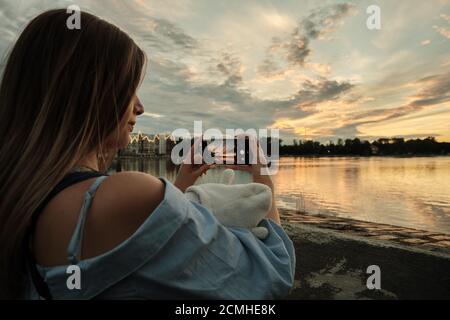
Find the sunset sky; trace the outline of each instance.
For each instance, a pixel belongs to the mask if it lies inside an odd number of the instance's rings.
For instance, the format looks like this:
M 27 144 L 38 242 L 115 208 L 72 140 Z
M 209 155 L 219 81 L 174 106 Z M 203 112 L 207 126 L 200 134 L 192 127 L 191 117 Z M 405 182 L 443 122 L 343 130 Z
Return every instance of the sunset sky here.
M 320 1 L 286 0 L 280 1 L 142 0 L 112 1 L 104 0 L 74 1 L 0 0 L 0 53 L 3 57 L 29 19 L 46 9 L 75 4 L 116 24 L 129 33 L 147 54 L 149 62 L 145 80 L 138 93 L 147 111 L 138 121 L 136 129 L 146 133 L 170 132 L 177 128 L 193 129 L 193 120 L 203 120 L 204 128 L 278 128 L 286 142 L 293 138 L 326 141 L 332 139 L 354 137 L 371 140 L 381 137 L 401 136 L 405 138 L 435 136 L 441 141 L 450 141 L 450 0 Z M 381 30 L 369 30 L 366 26 L 367 17 L 366 8 L 374 3 L 381 8 Z

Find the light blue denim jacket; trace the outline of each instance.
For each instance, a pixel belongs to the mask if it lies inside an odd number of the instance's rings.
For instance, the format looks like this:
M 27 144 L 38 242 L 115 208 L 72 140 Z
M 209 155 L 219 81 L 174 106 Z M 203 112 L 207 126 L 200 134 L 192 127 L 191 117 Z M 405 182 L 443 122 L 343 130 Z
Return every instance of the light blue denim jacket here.
M 79 260 L 85 218 L 97 188 L 106 177 L 98 177 L 86 194 L 77 226 L 68 247 L 68 265 L 47 267 L 38 266 L 38 270 L 48 285 L 54 299 L 262 299 L 277 299 L 285 297 L 293 284 L 295 267 L 295 252 L 292 242 L 281 227 L 269 219 L 264 219 L 260 225 L 269 229 L 269 236 L 264 240 L 257 239 L 248 229 L 223 226 L 208 209 L 199 204 L 187 200 L 182 192 L 165 179 L 161 178 L 165 185 L 164 199 L 132 236 L 110 251 L 92 258 Z M 80 269 L 81 289 L 68 289 L 67 280 L 71 275 L 66 272 L 69 265 L 78 265 Z M 30 280 L 29 298 L 35 299 L 39 298 Z

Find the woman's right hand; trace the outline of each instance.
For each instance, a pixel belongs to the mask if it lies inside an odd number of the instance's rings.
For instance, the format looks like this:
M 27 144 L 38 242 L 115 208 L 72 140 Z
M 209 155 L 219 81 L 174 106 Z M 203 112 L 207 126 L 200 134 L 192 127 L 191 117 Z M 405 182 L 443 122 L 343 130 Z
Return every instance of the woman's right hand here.
M 248 165 L 226 165 L 226 167 L 235 170 L 247 171 L 252 174 L 253 182 L 265 184 L 270 187 L 272 191 L 272 206 L 266 217 L 271 219 L 278 224 L 281 225 L 279 214 L 275 201 L 275 192 L 274 185 L 268 170 L 267 169 L 267 165 L 268 163 L 258 141 L 255 137 L 249 137 L 250 140 L 255 139 L 249 143 L 250 147 L 250 153 L 254 155 L 258 155 L 256 163 Z M 236 138 L 242 137 L 241 135 Z
M 240 165 L 234 164 L 230 165 L 226 165 L 226 167 L 235 170 L 245 171 L 249 172 L 252 176 L 253 182 L 265 184 L 267 185 L 274 191 L 273 183 L 270 175 L 267 169 L 268 162 L 261 147 L 260 148 L 259 141 L 255 137 L 239 135 L 235 138 L 241 138 L 248 137 L 249 141 L 249 150 L 250 154 L 257 155 L 257 159 L 255 163 L 248 165 Z

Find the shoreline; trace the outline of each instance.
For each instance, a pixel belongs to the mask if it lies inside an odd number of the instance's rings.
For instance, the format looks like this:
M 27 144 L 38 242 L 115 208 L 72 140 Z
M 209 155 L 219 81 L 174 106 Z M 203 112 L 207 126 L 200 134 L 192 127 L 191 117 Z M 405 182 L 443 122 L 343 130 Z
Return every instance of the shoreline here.
M 292 210 L 280 209 L 281 223 L 291 239 L 295 248 L 296 258 L 294 285 L 287 299 L 292 300 L 343 300 L 376 300 L 419 299 L 450 299 L 450 235 L 429 232 L 425 231 L 351 219 L 308 214 Z M 375 267 L 379 270 L 380 288 L 376 289 L 367 287 L 373 274 L 369 267 Z
M 418 158 L 425 157 L 423 158 L 444 157 L 450 157 L 450 154 L 430 154 L 432 155 L 426 154 L 404 155 L 382 155 L 378 154 L 366 155 L 354 155 L 350 154 L 346 155 L 345 154 L 341 155 L 325 155 L 327 154 L 322 155 L 318 154 L 319 155 L 294 155 L 286 154 L 284 155 L 280 155 L 280 158 L 285 157 L 291 157 L 314 158 L 370 158 L 374 157 L 385 158 Z
M 317 158 L 321 157 L 326 158 L 340 158 L 338 157 L 347 158 L 370 158 L 374 157 L 385 158 L 418 158 L 423 157 L 427 158 L 438 157 L 449 157 L 450 155 L 450 154 L 431 154 L 433 155 L 426 154 L 404 155 L 382 155 L 378 154 L 368 155 L 354 155 L 350 154 L 346 155 L 345 154 L 341 155 L 307 155 L 294 155 L 287 154 L 283 155 L 280 155 L 280 158 L 285 157 L 296 157 L 313 158 Z
M 333 216 L 321 215 L 298 211 L 290 209 L 278 208 L 282 222 L 296 224 L 301 224 L 323 229 L 336 231 L 344 234 L 361 237 L 373 240 L 386 241 L 401 245 L 450 255 L 450 234 L 438 232 L 428 231 L 411 228 L 380 223 Z
M 429 155 L 425 154 L 405 155 L 350 155 L 352 154 L 346 155 L 345 154 L 341 155 L 307 155 L 283 154 L 278 157 L 283 158 L 293 157 L 300 158 L 377 158 L 375 157 L 382 158 L 423 158 L 446 157 L 450 157 L 450 154 L 435 154 Z M 142 159 L 150 159 L 154 160 L 163 159 L 170 159 L 170 155 L 146 155 L 129 155 L 117 157 L 116 156 L 115 160 Z

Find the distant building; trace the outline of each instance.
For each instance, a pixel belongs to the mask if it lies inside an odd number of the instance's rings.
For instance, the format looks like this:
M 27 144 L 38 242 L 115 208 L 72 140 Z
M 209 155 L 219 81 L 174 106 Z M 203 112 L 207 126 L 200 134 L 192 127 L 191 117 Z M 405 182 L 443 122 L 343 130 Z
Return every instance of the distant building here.
M 125 156 L 163 156 L 171 153 L 172 150 L 175 145 L 174 137 L 170 134 L 153 134 L 149 135 L 143 134 L 140 132 L 137 134 L 131 135 L 131 139 L 129 145 L 125 148 L 121 154 Z
M 165 136 L 161 136 L 163 137 L 160 137 L 159 142 L 158 154 L 161 155 L 165 155 L 167 153 L 166 146 L 166 141 Z

